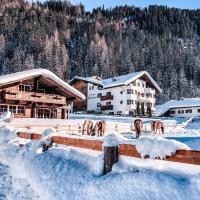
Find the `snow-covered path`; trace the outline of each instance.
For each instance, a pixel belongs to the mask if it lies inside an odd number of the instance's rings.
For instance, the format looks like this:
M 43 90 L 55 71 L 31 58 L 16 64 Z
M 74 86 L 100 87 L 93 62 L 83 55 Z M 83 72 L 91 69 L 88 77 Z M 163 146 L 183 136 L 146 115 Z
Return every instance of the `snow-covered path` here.
M 0 159 L 0 200 L 39 200 L 41 199 L 39 195 L 36 194 L 31 186 L 27 181 L 26 179 L 17 178 L 12 175 L 10 167 L 7 165 L 2 163 Z

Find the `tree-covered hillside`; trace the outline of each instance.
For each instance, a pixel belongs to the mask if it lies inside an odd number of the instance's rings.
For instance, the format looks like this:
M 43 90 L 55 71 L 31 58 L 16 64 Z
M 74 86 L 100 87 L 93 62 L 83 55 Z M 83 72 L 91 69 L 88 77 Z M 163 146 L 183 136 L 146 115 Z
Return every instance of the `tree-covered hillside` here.
M 68 80 L 76 75 L 85 76 L 98 75 L 104 78 L 125 74 L 134 71 L 144 70 L 148 71 L 163 89 L 163 93 L 159 99 L 159 103 L 174 98 L 200 96 L 200 10 L 185 10 L 172 8 L 168 8 L 163 6 L 153 6 L 143 9 L 127 6 L 116 7 L 112 9 L 97 8 L 90 12 L 86 12 L 83 5 L 76 6 L 72 5 L 68 2 L 58 1 L 48 1 L 44 3 L 31 4 L 23 0 L 0 0 L 0 73 L 3 74 L 39 67 L 50 69 L 63 79 Z

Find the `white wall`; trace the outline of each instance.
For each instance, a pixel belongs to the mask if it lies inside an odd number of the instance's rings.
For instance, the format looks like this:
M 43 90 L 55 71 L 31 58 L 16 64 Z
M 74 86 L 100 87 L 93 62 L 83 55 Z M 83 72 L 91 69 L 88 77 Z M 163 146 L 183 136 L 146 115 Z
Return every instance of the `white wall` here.
M 200 106 L 198 107 L 194 107 L 180 108 L 175 108 L 168 110 L 171 111 L 175 111 L 175 114 L 170 114 L 171 117 L 193 117 L 200 116 L 200 112 L 198 112 L 198 108 L 200 111 Z M 186 110 L 192 110 L 192 113 L 186 113 Z M 184 111 L 184 113 L 178 113 L 178 111 Z
M 114 114 L 118 114 L 118 112 L 121 112 L 121 114 L 129 114 L 129 111 L 135 111 L 137 105 L 136 101 L 144 102 L 145 104 L 146 105 L 146 101 L 152 103 L 152 110 L 155 111 L 155 98 L 153 95 L 155 95 L 155 89 L 151 88 L 146 88 L 146 82 L 140 79 L 136 80 L 136 85 L 135 87 L 132 83 L 127 86 L 121 86 L 105 89 L 99 90 L 98 87 L 90 83 L 88 83 L 88 88 L 87 105 L 87 109 L 88 111 L 101 112 L 107 114 L 111 113 L 109 112 L 114 112 Z M 113 105 L 113 110 L 111 110 L 101 111 L 100 107 L 97 107 L 97 103 L 101 103 L 101 105 L 106 105 L 106 101 L 107 102 L 111 101 L 111 105 Z M 97 97 L 98 93 L 102 93 L 102 96 L 106 96 L 106 92 L 111 92 L 111 95 L 113 95 L 113 100 L 111 100 L 102 101 L 100 100 L 102 99 Z M 133 104 L 129 105 L 127 105 L 127 100 L 133 100 L 134 102 Z M 127 89 L 131 89 L 133 90 L 133 94 L 127 94 Z M 151 93 L 152 97 L 148 98 L 146 98 L 146 92 L 147 93 Z M 139 94 L 144 93 L 145 95 L 144 97 L 138 97 L 138 92 L 141 93 Z M 91 86 L 93 86 L 93 90 L 90 90 Z M 145 109 L 147 108 L 146 107 L 145 105 Z M 137 85 L 140 84 L 140 86 Z M 123 103 L 120 102 L 123 101 Z

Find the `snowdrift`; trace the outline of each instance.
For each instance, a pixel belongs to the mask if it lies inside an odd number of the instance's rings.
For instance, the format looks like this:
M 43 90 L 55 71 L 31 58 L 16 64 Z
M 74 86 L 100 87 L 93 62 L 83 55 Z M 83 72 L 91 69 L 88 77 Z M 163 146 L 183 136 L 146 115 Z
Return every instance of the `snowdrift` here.
M 0 194 L 4 193 L 5 199 L 9 199 L 9 191 L 16 191 L 15 200 L 20 200 L 24 199 L 28 200 L 44 199 L 53 200 L 96 200 L 100 199 L 109 200 L 119 200 L 123 199 L 130 200 L 134 199 L 139 200 L 143 199 L 148 200 L 156 199 L 157 200 L 170 200 L 174 199 L 179 200 L 185 200 L 190 199 L 195 200 L 199 199 L 200 190 L 199 186 L 200 180 L 200 168 L 192 165 L 174 164 L 165 164 L 167 161 L 153 161 L 152 164 L 144 162 L 144 160 L 127 157 L 125 162 L 122 156 L 118 163 L 114 166 L 113 171 L 105 176 L 101 176 L 103 169 L 103 158 L 101 152 L 92 151 L 75 148 L 59 146 L 55 146 L 51 149 L 41 154 L 40 141 L 32 141 L 26 144 L 23 148 L 19 148 L 17 139 L 13 139 L 15 131 L 5 126 L 0 132 L 1 143 L 0 144 L 0 162 L 5 162 L 9 170 L 5 171 L 11 176 L 18 180 L 15 185 L 9 185 L 1 191 L 3 182 L 0 182 Z M 26 188 L 27 197 L 22 199 L 18 189 L 25 181 L 29 184 L 24 185 L 31 187 L 31 191 Z M 5 135 L 10 135 L 10 141 Z M 184 173 L 179 173 L 179 168 L 182 172 L 184 168 Z M 110 145 L 109 139 L 107 145 Z M 27 199 L 28 194 L 30 198 Z M 116 136 L 110 136 L 111 138 Z M 19 179 L 23 177 L 23 180 Z

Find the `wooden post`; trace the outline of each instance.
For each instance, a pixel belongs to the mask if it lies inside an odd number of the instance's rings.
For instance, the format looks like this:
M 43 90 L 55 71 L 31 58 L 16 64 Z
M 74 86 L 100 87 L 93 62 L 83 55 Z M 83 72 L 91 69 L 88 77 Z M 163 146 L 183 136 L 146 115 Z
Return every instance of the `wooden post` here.
M 118 146 L 108 147 L 109 146 L 104 146 L 104 175 L 112 171 L 112 167 L 114 163 L 118 162 Z

